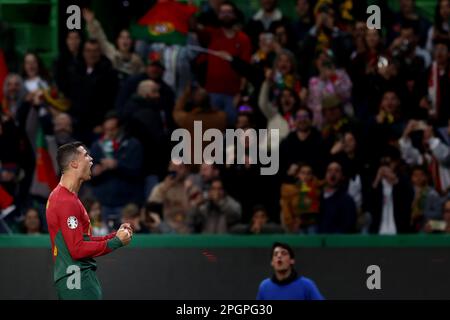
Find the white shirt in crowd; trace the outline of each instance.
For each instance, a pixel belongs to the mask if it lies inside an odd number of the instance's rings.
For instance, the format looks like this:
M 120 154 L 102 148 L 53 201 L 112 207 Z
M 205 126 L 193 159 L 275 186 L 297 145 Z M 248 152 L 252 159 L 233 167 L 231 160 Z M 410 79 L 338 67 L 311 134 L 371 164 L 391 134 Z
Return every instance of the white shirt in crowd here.
M 382 181 L 383 203 L 382 210 L 382 214 L 379 232 L 380 235 L 393 235 L 397 234 L 397 231 L 395 223 L 394 214 L 393 191 L 393 186 L 384 179 Z

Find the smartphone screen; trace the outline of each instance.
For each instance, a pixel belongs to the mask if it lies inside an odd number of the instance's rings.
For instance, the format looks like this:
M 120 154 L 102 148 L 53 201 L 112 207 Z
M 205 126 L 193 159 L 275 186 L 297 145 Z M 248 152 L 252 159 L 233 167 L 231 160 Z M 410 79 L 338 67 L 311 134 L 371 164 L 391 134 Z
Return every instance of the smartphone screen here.
M 447 225 L 445 221 L 435 220 L 430 220 L 429 223 L 432 229 L 432 230 L 439 231 L 445 231 L 447 226 Z

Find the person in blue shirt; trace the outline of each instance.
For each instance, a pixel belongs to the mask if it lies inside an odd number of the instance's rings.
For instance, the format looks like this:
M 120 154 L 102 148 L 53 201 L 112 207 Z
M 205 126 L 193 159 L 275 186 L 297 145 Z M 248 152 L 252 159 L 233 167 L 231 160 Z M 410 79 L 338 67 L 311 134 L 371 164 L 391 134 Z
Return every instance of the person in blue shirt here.
M 272 247 L 272 252 L 271 265 L 274 271 L 273 276 L 262 281 L 258 289 L 257 300 L 324 300 L 324 298 L 313 281 L 303 276 L 298 275 L 294 268 L 295 260 L 294 253 L 291 247 L 287 244 L 275 242 Z

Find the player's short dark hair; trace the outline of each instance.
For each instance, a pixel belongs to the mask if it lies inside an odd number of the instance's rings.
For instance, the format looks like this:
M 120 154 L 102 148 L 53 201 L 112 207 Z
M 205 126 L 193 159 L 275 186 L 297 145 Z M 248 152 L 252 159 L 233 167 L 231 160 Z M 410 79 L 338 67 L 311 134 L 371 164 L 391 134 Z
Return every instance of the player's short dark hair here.
M 57 153 L 57 162 L 61 172 L 62 174 L 66 170 L 69 164 L 78 153 L 79 153 L 78 148 L 81 146 L 87 149 L 83 143 L 78 141 L 73 142 L 69 143 L 63 145 L 58 148 Z
M 294 259 L 295 257 L 294 251 L 293 251 L 292 247 L 285 243 L 278 242 L 274 242 L 272 246 L 271 255 L 271 259 L 273 256 L 274 250 L 278 247 L 280 247 L 288 251 L 291 259 Z

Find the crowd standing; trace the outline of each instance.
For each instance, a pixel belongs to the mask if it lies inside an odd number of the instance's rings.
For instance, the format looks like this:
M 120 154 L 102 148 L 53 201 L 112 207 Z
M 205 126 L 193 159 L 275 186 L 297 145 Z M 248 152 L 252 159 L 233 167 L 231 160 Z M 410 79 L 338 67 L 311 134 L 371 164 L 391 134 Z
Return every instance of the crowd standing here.
M 94 235 L 104 235 L 122 223 L 130 223 L 136 233 L 207 234 L 243 234 L 292 233 L 296 234 L 363 233 L 391 235 L 406 233 L 450 232 L 450 188 L 450 0 L 437 0 L 434 18 L 427 19 L 413 0 L 399 0 L 399 12 L 383 6 L 383 29 L 367 29 L 365 1 L 331 0 L 293 0 L 294 18 L 285 17 L 276 0 L 260 0 L 260 9 L 246 18 L 232 1 L 211 0 L 190 20 L 187 41 L 216 54 L 191 52 L 188 45 L 160 45 L 133 38 L 129 29 L 120 30 L 115 39 L 108 39 L 94 11 L 83 8 L 84 30 L 67 31 L 64 48 L 48 70 L 37 53 L 30 51 L 23 56 L 20 70 L 12 70 L 4 81 L 0 123 L 0 207 L 8 215 L 1 219 L 0 232 L 14 231 L 32 235 L 46 232 L 45 209 L 47 199 L 57 180 L 56 150 L 60 145 L 77 140 L 87 145 L 94 160 L 91 181 L 79 192 L 92 222 Z M 201 121 L 204 129 L 278 129 L 280 138 L 275 150 L 280 156 L 279 172 L 272 176 L 261 176 L 258 164 L 250 164 L 247 142 L 245 164 L 181 164 L 171 160 L 171 133 L 179 127 L 193 133 L 195 121 Z M 175 52 L 183 59 L 166 59 Z M 146 50 L 134 50 L 136 43 Z

